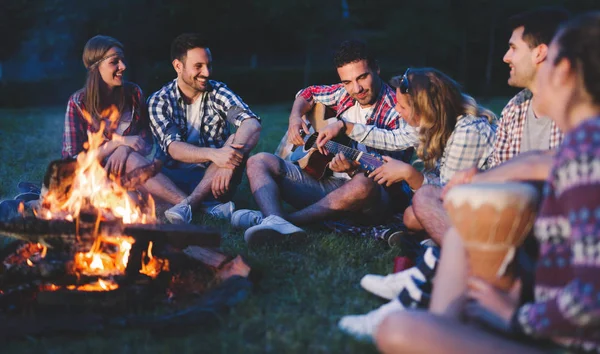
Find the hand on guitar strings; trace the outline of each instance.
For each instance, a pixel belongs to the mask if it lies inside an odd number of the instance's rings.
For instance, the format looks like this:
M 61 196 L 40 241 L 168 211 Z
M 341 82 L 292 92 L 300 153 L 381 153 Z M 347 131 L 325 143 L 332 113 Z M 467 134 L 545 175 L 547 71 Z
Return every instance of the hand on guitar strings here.
M 511 319 L 519 304 L 521 289 L 521 283 L 518 279 L 509 292 L 501 291 L 480 278 L 470 277 L 468 281 L 467 299 L 472 300 L 466 304 L 464 310 L 467 318 L 484 324 L 501 331 L 509 331 Z
M 304 145 L 304 141 L 300 133 L 302 129 L 307 136 L 309 133 L 309 129 L 306 122 L 300 117 L 290 116 L 288 130 L 287 134 L 288 136 L 288 142 L 294 145 L 299 146 Z
M 357 169 L 359 165 L 356 161 L 350 161 L 341 153 L 337 153 L 329 163 L 329 168 L 334 172 L 345 173 L 349 173 Z
M 213 154 L 211 161 L 219 167 L 224 168 L 234 169 L 242 163 L 244 155 L 239 149 L 245 147 L 241 144 L 225 144 L 222 148 L 214 149 Z
M 369 176 L 371 178 L 376 182 L 381 185 L 390 186 L 395 183 L 399 182 L 403 180 L 407 180 L 415 170 L 411 165 L 395 159 L 391 158 L 387 156 L 382 156 L 385 163 L 370 173 Z
M 327 152 L 325 148 L 325 144 L 329 141 L 336 137 L 343 131 L 345 126 L 342 122 L 339 120 L 332 124 L 329 124 L 319 130 L 318 135 L 316 142 L 317 147 L 320 153 L 327 156 Z

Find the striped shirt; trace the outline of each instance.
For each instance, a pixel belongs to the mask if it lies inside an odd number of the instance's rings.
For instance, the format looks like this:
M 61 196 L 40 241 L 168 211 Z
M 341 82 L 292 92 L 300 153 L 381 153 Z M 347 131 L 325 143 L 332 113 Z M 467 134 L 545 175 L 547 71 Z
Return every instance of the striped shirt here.
M 221 148 L 231 134 L 231 129 L 229 123 L 239 127 L 245 119 L 254 118 L 260 121 L 259 117 L 251 111 L 245 103 L 223 83 L 210 80 L 201 114 L 201 118 L 196 128 L 201 134 L 196 147 Z M 185 104 L 177 84 L 176 78 L 149 97 L 148 106 L 152 132 L 157 139 L 161 150 L 168 157 L 167 163 L 172 164 L 174 162 L 168 153 L 168 146 L 175 141 L 187 142 L 188 129 Z
M 308 87 L 298 92 L 297 97 L 299 96 L 312 104 L 316 101 L 334 110 L 337 117 L 341 117 L 343 113 L 355 105 L 356 101 L 346 90 L 342 83 L 333 85 L 317 85 Z M 395 98 L 395 91 L 388 85 L 382 82 L 381 90 L 374 105 L 371 113 L 367 118 L 367 125 L 368 125 L 388 131 L 398 129 L 404 122 L 394 108 L 396 103 Z M 389 156 L 397 159 L 404 160 L 411 157 L 406 157 L 403 151 L 398 151 L 387 146 L 381 145 L 370 145 L 363 141 L 357 139 L 352 135 L 348 135 L 351 139 L 367 146 L 367 151 Z M 404 147 L 406 148 L 414 145 Z
M 531 103 L 533 95 L 528 89 L 524 89 L 509 101 L 502 111 L 500 120 L 497 131 L 497 136 L 495 148 L 491 160 L 490 167 L 494 167 L 518 155 L 521 151 L 521 145 L 528 109 Z M 554 149 L 558 147 L 562 140 L 563 136 L 556 123 L 552 122 L 550 137 L 549 148 Z
M 535 226 L 535 235 L 540 244 L 540 255 L 536 265 L 535 286 L 535 302 L 526 304 L 518 309 L 512 323 L 515 329 L 536 338 L 546 338 L 564 346 L 591 351 L 600 351 L 600 146 L 600 116 L 585 122 L 566 135 L 565 140 L 557 152 L 551 174 L 544 188 L 544 199 Z

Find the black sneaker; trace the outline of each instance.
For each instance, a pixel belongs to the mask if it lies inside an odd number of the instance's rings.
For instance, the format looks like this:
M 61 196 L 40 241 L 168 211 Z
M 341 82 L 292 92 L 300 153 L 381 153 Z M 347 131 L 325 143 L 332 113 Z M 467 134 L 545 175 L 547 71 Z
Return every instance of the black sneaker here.
M 20 193 L 29 193 L 29 192 L 38 194 L 38 196 L 41 192 L 41 189 L 36 184 L 29 182 L 22 181 L 18 183 L 18 189 Z

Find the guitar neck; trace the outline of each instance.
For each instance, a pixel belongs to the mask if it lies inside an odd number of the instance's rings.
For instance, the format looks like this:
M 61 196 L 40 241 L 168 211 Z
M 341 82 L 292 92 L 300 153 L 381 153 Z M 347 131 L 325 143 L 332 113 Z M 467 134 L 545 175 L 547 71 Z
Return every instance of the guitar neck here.
M 326 150 L 333 154 L 342 153 L 347 159 L 351 161 L 355 161 L 361 164 L 367 170 L 371 171 L 377 168 L 384 163 L 377 157 L 368 153 L 357 150 L 336 142 L 329 140 L 325 145 Z

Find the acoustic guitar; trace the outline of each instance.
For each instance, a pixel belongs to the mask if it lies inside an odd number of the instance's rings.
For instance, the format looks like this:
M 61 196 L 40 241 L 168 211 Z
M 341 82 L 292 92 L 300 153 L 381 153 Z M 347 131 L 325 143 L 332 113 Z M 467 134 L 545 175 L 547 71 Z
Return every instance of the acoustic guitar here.
M 381 155 L 361 151 L 332 140 L 326 142 L 325 148 L 328 152 L 327 156 L 320 153 L 317 148 L 316 141 L 319 133 L 314 133 L 310 135 L 301 130 L 300 133 L 303 138 L 305 143 L 302 148 L 298 148 L 290 155 L 290 161 L 295 163 L 312 177 L 318 180 L 330 175 L 331 171 L 326 167 L 336 154 L 341 153 L 350 161 L 355 161 L 359 163 L 359 168 L 367 173 L 371 172 L 383 164 L 384 161 Z

